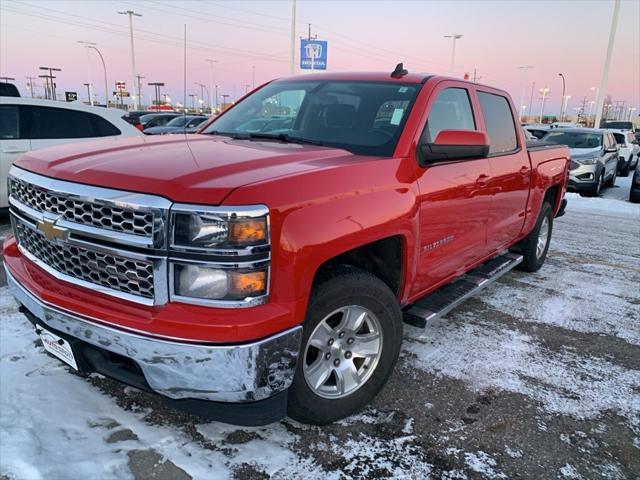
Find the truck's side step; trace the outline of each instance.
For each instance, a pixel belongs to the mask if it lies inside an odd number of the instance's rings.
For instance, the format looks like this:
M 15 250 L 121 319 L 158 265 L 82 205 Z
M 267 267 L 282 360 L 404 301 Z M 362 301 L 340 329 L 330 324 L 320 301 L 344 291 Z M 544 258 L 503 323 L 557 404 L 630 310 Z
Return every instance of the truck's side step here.
M 441 317 L 488 285 L 492 283 L 523 261 L 521 254 L 511 253 L 505 253 L 490 260 L 452 282 L 418 300 L 404 311 L 404 322 L 423 329 L 429 323 Z

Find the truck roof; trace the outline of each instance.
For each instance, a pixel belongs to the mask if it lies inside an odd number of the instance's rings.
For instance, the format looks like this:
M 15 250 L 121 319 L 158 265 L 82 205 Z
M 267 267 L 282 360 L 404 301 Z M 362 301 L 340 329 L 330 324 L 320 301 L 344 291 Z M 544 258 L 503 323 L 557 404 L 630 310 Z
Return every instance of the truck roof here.
M 373 71 L 369 72 L 333 72 L 306 74 L 280 78 L 276 81 L 324 80 L 350 80 L 394 82 L 419 84 L 434 76 L 434 75 L 426 73 L 409 73 L 398 78 L 391 77 L 391 71 L 384 72 L 378 71 Z M 465 81 L 460 79 L 453 79 L 456 80 Z

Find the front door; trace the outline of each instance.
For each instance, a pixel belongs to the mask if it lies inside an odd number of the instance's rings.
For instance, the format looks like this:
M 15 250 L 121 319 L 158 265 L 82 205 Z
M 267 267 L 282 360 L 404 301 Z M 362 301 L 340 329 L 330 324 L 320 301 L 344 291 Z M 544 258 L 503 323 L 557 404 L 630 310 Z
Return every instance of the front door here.
M 420 193 L 420 259 L 413 293 L 419 293 L 462 273 L 472 264 L 478 261 L 486 253 L 486 223 L 491 200 L 487 193 L 487 186 L 490 180 L 490 170 L 488 158 L 480 158 L 433 164 L 421 170 L 417 181 Z M 432 142 L 439 132 L 446 129 L 467 130 L 476 130 L 477 126 L 468 89 L 450 86 L 446 83 L 433 93 L 435 99 L 431 104 L 421 141 Z

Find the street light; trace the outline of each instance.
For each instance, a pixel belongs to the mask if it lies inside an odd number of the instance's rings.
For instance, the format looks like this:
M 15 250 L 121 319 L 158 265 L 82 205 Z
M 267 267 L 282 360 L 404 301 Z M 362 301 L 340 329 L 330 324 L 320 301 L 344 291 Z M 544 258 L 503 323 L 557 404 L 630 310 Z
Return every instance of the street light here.
M 519 104 L 520 108 L 523 106 L 525 92 L 526 86 L 527 74 L 529 69 L 535 68 L 536 67 L 530 65 L 527 65 L 523 66 L 517 67 L 524 72 L 520 100 Z M 522 122 L 523 118 L 523 113 L 521 110 L 521 117 L 520 119 Z
M 46 98 L 51 98 L 52 100 L 56 100 L 55 84 L 54 80 L 56 77 L 51 73 L 55 71 L 60 73 L 61 69 L 60 68 L 50 67 L 45 66 L 43 67 L 39 67 L 40 70 L 49 71 L 49 75 L 41 75 L 38 77 L 46 79 L 46 88 L 45 92 L 46 94 Z
M 119 14 L 128 15 L 130 35 L 131 58 L 132 66 L 132 84 L 134 96 L 133 99 L 133 106 L 134 110 L 138 110 L 138 105 L 137 100 L 135 96 L 135 92 L 140 89 L 136 89 L 136 70 L 135 63 L 134 42 L 132 17 L 134 16 L 141 17 L 142 15 L 130 10 L 117 12 Z
M 461 34 L 452 34 L 450 35 L 444 35 L 444 38 L 451 38 L 452 40 L 452 51 L 451 60 L 450 71 L 452 74 L 454 70 L 455 60 L 455 54 L 456 40 L 457 40 L 463 37 L 463 35 Z
M 564 115 L 565 87 L 565 78 L 563 74 L 562 73 L 558 73 L 558 74 L 562 79 L 562 96 L 561 103 L 560 118 L 560 122 L 564 121 L 563 120 Z
M 547 87 L 545 87 L 538 90 L 542 94 L 541 103 L 540 116 L 539 123 L 542 123 L 544 110 L 545 101 L 550 91 L 551 90 Z
M 210 59 L 209 58 L 204 61 L 210 64 L 210 81 L 209 100 L 211 112 L 212 116 L 214 112 L 214 110 L 213 103 L 211 97 L 211 93 L 213 92 L 214 84 L 214 64 L 219 62 L 216 61 L 218 60 Z M 217 109 L 217 93 L 216 95 L 216 99 L 215 103 Z

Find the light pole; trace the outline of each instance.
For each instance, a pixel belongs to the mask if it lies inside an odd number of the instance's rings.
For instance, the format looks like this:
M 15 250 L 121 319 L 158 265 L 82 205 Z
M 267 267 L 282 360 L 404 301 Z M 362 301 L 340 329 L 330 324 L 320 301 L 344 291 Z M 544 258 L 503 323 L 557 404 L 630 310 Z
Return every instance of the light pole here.
M 147 86 L 153 86 L 155 89 L 155 97 L 156 111 L 160 111 L 160 88 L 165 85 L 163 82 L 152 82 L 147 84 L 149 85 Z
M 612 54 L 614 45 L 620 6 L 620 0 L 614 0 L 614 7 L 610 29 L 608 44 L 600 85 L 599 84 L 598 96 L 596 106 L 596 116 L 593 127 L 598 128 L 602 119 L 602 112 L 607 85 L 608 81 L 608 77 Z
M 566 112 L 568 108 L 568 102 L 571 97 L 571 95 L 567 95 L 563 97 L 562 105 L 563 105 L 562 111 L 564 112 L 563 115 L 563 119 L 565 116 Z
M 56 86 L 54 81 L 56 77 L 51 73 L 55 71 L 60 73 L 61 69 L 60 68 L 50 67 L 45 66 L 43 67 L 39 67 L 40 70 L 49 71 L 49 75 L 41 75 L 38 77 L 46 79 L 47 88 L 46 92 L 47 92 L 46 98 L 51 98 L 52 100 L 56 100 L 56 93 L 55 88 Z
M 533 120 L 533 109 L 534 105 L 533 101 L 534 101 L 535 81 L 533 81 L 531 87 L 531 92 L 529 108 L 529 113 L 530 121 Z
M 133 97 L 133 109 L 136 110 L 138 109 L 138 103 L 136 98 L 135 93 L 138 89 L 136 87 L 136 75 L 135 58 L 134 47 L 133 24 L 132 17 L 135 16 L 139 17 L 143 16 L 131 10 L 124 11 L 118 12 L 119 14 L 128 15 L 130 35 L 131 56 L 132 68 L 132 85 L 134 94 Z
M 463 35 L 461 34 L 453 34 L 449 35 L 444 35 L 444 38 L 451 38 L 452 40 L 452 50 L 451 59 L 450 72 L 453 73 L 455 64 L 455 56 L 456 40 L 457 40 L 463 37 Z
M 522 108 L 524 100 L 526 85 L 527 78 L 527 74 L 529 69 L 535 68 L 536 67 L 530 65 L 527 65 L 518 67 L 518 68 L 523 71 L 523 79 L 520 100 L 519 107 L 521 110 L 521 117 L 520 119 L 522 122 L 523 118 L 523 112 Z
M 213 104 L 210 93 L 211 94 L 214 88 L 214 64 L 217 63 L 217 60 L 211 59 L 207 58 L 209 59 L 205 59 L 206 62 L 210 64 L 210 81 L 209 100 L 211 112 L 212 116 L 214 113 L 214 102 Z M 216 98 L 215 103 L 217 108 L 217 85 L 216 87 Z
M 93 94 L 91 74 L 90 56 L 89 47 L 97 45 L 91 42 L 85 41 L 78 41 L 78 43 L 84 46 L 86 50 L 87 67 L 88 83 L 84 85 L 86 85 L 88 90 L 89 104 L 93 107 Z
M 545 101 L 550 91 L 551 90 L 547 87 L 545 87 L 538 90 L 542 94 L 541 103 L 540 116 L 539 123 L 543 123 L 543 118 Z
M 218 100 L 218 90 L 220 87 L 220 85 L 216 84 L 215 87 L 215 107 L 217 112 L 219 107 Z
M 563 74 L 559 72 L 558 77 L 559 75 L 562 79 L 562 97 L 561 101 L 560 120 L 558 121 L 562 122 L 563 120 L 564 115 L 565 89 L 566 85 L 565 84 L 565 78 Z
M 194 82 L 195 84 L 199 86 L 201 90 L 200 102 L 201 104 L 205 101 L 203 99 L 205 98 L 204 94 L 205 90 L 210 103 L 211 99 L 210 92 L 207 87 L 203 84 L 198 82 Z M 210 106 L 211 108 L 211 103 Z
M 34 81 L 35 79 L 35 77 L 27 76 L 28 77 L 24 77 L 30 81 L 27 83 L 27 87 L 30 91 L 31 95 L 31 98 L 35 98 L 35 90 L 36 86 Z
M 252 65 L 252 89 L 255 89 L 255 65 Z
M 294 75 L 295 71 L 295 51 L 296 37 L 295 33 L 296 21 L 296 0 L 292 0 L 291 30 L 290 33 L 290 75 Z
M 628 120 L 631 121 L 632 121 L 633 112 L 636 110 L 636 107 L 630 107 L 629 111 L 629 115 Z

